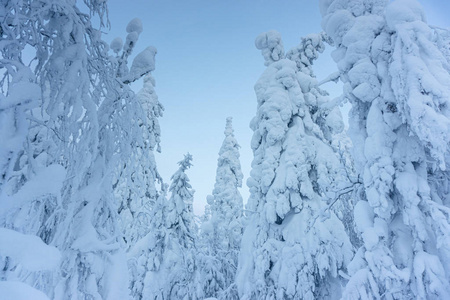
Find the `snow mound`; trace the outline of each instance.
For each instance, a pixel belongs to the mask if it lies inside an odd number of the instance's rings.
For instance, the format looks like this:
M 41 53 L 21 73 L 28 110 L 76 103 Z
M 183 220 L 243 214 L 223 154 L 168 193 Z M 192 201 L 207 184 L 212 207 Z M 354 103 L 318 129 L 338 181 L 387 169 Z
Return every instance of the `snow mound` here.
M 21 264 L 27 269 L 31 271 L 50 270 L 56 268 L 59 264 L 61 256 L 60 251 L 51 246 L 46 245 L 41 239 L 33 235 L 26 235 L 10 229 L 0 228 L 0 256 L 6 257 L 6 256 L 10 257 Z M 36 298 L 27 298 L 31 300 Z M 17 299 L 14 296 L 12 299 Z
M 137 55 L 133 61 L 129 74 L 130 78 L 139 78 L 144 75 L 151 71 L 155 70 L 155 56 L 157 52 L 156 48 L 150 46 L 145 49 Z
M 132 32 L 128 34 L 126 38 L 126 43 L 127 47 L 130 47 L 131 44 L 136 44 L 137 41 L 139 37 L 139 34 L 136 32 Z
M 36 84 L 28 82 L 18 82 L 11 85 L 9 92 L 9 96 L 4 98 L 0 102 L 0 110 L 10 108 L 16 105 L 26 105 L 27 108 L 32 108 L 38 105 L 36 100 L 39 96 L 41 92 L 40 87 Z
M 135 32 L 138 34 L 139 34 L 143 31 L 143 27 L 142 22 L 139 18 L 133 18 L 128 24 L 126 28 L 127 33 L 130 33 Z
M 415 0 L 397 0 L 392 2 L 387 6 L 385 15 L 387 24 L 390 30 L 395 31 L 398 24 L 406 23 L 407 22 L 422 21 L 426 22 L 425 14 L 420 4 Z
M 116 53 L 117 53 L 122 50 L 123 46 L 123 42 L 122 38 L 118 37 L 116 37 L 110 44 L 110 48 Z
M 0 281 L 0 300 L 13 300 L 11 299 L 18 300 L 50 300 L 44 293 L 40 291 L 35 289 L 28 285 L 20 282 L 8 281 Z

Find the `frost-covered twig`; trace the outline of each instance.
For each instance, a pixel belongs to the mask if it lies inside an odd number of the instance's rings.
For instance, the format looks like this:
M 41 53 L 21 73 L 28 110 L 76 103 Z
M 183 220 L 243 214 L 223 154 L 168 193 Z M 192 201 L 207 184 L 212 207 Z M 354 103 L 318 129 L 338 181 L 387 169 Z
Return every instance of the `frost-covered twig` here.
M 340 76 L 340 72 L 334 72 L 318 83 L 318 86 L 320 86 L 324 84 L 333 81 L 331 82 L 337 83 L 339 81 L 341 74 Z
M 41 125 L 54 132 L 55 136 L 61 141 L 65 143 L 68 143 L 68 141 L 64 140 L 55 128 L 50 127 L 46 122 L 42 122 L 42 121 L 35 118 L 31 116 L 27 116 L 27 119 L 40 125 Z
M 314 225 L 318 218 L 324 216 L 326 212 L 328 212 L 333 206 L 342 196 L 350 193 L 354 191 L 355 190 L 355 186 L 360 184 L 362 183 L 358 181 L 356 182 L 355 182 L 350 186 L 344 188 L 338 191 L 337 195 L 334 198 L 325 208 L 321 210 L 319 214 L 316 215 L 311 221 L 307 228 L 307 232 L 309 232 Z

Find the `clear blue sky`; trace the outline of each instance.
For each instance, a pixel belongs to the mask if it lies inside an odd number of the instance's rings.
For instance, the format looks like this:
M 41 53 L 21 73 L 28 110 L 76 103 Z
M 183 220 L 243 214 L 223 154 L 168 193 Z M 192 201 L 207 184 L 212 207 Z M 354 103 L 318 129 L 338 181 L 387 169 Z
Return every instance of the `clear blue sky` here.
M 282 34 L 286 51 L 298 44 L 301 36 L 321 31 L 318 1 L 306 0 L 229 0 L 225 1 L 211 0 L 109 0 L 109 13 L 112 29 L 104 38 L 109 41 L 118 36 L 125 39 L 127 22 L 136 16 L 143 21 L 144 30 L 140 37 L 135 54 L 150 45 L 157 47 L 156 69 L 153 73 L 156 83 L 156 91 L 165 109 L 164 115 L 160 120 L 162 132 L 162 153 L 156 156 L 159 171 L 167 183 L 178 167 L 176 163 L 183 158 L 183 153 L 190 152 L 193 156 L 193 166 L 187 173 L 196 192 L 194 196 L 194 212 L 202 215 L 207 195 L 211 193 L 214 185 L 218 154 L 223 138 L 226 117 L 233 117 L 235 135 L 241 146 L 241 163 L 245 178 L 241 191 L 245 203 L 249 194 L 245 181 L 249 174 L 252 157 L 250 146 L 251 132 L 249 124 L 256 111 L 256 98 L 252 88 L 264 69 L 264 60 L 254 45 L 254 39 L 259 33 L 274 29 Z M 449 28 L 450 0 L 423 0 L 429 23 Z M 320 79 L 335 71 L 335 66 L 326 51 L 317 65 L 316 75 Z M 337 95 L 341 87 L 329 85 L 330 93 Z M 138 83 L 133 87 L 136 91 L 141 87 Z

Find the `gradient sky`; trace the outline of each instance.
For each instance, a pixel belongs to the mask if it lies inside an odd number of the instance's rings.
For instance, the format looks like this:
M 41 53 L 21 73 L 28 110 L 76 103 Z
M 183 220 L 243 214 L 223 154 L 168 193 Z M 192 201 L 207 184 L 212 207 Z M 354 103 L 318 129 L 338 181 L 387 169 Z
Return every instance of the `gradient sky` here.
M 249 174 L 253 156 L 250 147 L 252 132 L 248 126 L 256 111 L 256 98 L 252 87 L 265 69 L 263 57 L 254 45 L 255 37 L 262 32 L 274 29 L 282 34 L 285 51 L 300 43 L 301 36 L 321 31 L 318 1 L 310 0 L 229 0 L 225 1 L 211 0 L 108 0 L 111 29 L 105 37 L 108 42 L 119 35 L 125 40 L 127 23 L 136 16 L 142 20 L 144 28 L 134 54 L 151 45 L 157 48 L 156 69 L 153 73 L 156 83 L 156 91 L 165 109 L 164 115 L 160 120 L 162 135 L 162 154 L 156 154 L 158 169 L 166 183 L 170 183 L 170 177 L 178 168 L 177 164 L 188 151 L 193 155 L 193 166 L 187 173 L 196 192 L 194 196 L 194 212 L 198 215 L 202 214 L 207 195 L 211 193 L 214 186 L 218 154 L 224 135 L 225 120 L 229 116 L 233 117 L 235 136 L 241 146 L 241 162 L 244 175 L 244 182 L 241 192 L 245 203 L 249 195 L 245 182 Z M 422 0 L 430 24 L 450 28 L 450 0 Z M 317 76 L 320 80 L 336 70 L 335 64 L 329 57 L 329 48 L 315 66 Z M 341 89 L 339 85 L 329 84 L 325 88 L 336 97 Z M 138 83 L 132 87 L 137 91 L 141 87 Z

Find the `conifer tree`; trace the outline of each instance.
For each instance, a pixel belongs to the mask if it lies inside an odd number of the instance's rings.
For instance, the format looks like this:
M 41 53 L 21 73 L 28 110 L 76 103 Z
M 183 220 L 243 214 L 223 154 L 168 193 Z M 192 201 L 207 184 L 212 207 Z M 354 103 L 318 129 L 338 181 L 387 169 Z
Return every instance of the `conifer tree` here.
M 201 272 L 203 273 L 200 279 L 204 287 L 205 297 L 221 297 L 225 299 L 229 299 L 235 295 L 235 289 L 232 287 L 237 265 L 242 233 L 242 217 L 243 201 L 238 188 L 242 187 L 242 180 L 243 176 L 239 159 L 239 145 L 234 137 L 232 125 L 232 118 L 228 117 L 226 123 L 225 134 L 225 138 L 220 149 L 219 154 L 216 176 L 216 181 L 212 195 L 208 197 L 209 209 L 210 216 L 203 226 L 202 239 Z
M 338 65 L 344 85 L 345 96 L 352 104 L 350 115 L 350 131 L 354 149 L 355 164 L 364 184 L 364 190 L 355 208 L 356 228 L 362 239 L 363 243 L 348 269 L 350 277 L 343 299 L 444 299 L 449 297 L 449 237 L 448 182 L 450 118 L 448 107 L 450 100 L 450 67 L 441 43 L 441 32 L 427 25 L 423 11 L 416 1 L 397 0 L 392 2 L 378 0 L 362 1 L 320 1 L 324 29 L 331 37 L 336 47 L 333 56 Z
M 194 283 L 198 274 L 198 269 L 196 263 L 196 235 L 197 231 L 193 213 L 193 196 L 194 192 L 189 182 L 186 170 L 191 167 L 192 156 L 188 153 L 183 160 L 179 162 L 179 168 L 171 178 L 172 182 L 169 188 L 171 195 L 164 207 L 164 232 L 160 234 L 164 239 L 164 244 L 159 246 L 162 251 L 156 265 L 146 276 L 147 287 L 143 290 L 143 299 L 197 299 L 201 296 L 201 292 Z
M 351 247 L 343 225 L 333 212 L 326 209 L 328 193 L 333 192 L 339 177 L 341 167 L 336 154 L 325 137 L 321 128 L 315 121 L 315 112 L 327 100 L 317 87 L 317 80 L 313 77 L 309 66 L 323 47 L 322 35 L 306 37 L 298 48 L 290 52 L 288 60 L 285 56 L 280 34 L 274 31 L 260 34 L 256 40 L 256 47 L 261 50 L 266 62 L 267 68 L 255 86 L 258 103 L 257 114 L 250 123 L 254 133 L 251 145 L 254 155 L 250 177 L 247 183 L 251 194 L 246 208 L 251 214 L 242 239 L 242 244 L 236 281 L 241 299 L 324 299 L 333 298 L 340 294 L 340 281 L 337 273 L 343 269 L 351 255 Z M 330 215 L 326 218 L 318 218 L 324 212 Z M 303 61 L 307 62 L 306 67 L 298 64 Z

